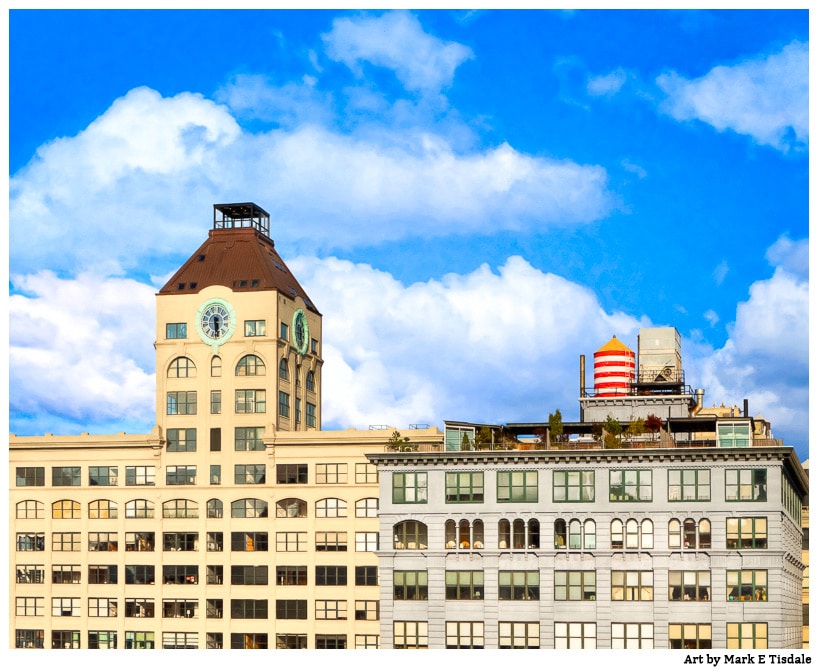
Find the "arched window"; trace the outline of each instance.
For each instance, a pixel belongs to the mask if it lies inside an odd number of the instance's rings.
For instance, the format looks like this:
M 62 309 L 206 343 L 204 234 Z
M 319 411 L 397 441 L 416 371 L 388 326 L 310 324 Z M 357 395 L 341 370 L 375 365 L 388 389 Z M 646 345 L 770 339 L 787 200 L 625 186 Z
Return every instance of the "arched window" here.
M 285 381 L 289 381 L 289 370 L 288 363 L 286 358 L 282 357 L 279 363 L 279 376 L 280 380 Z
M 536 549 L 540 549 L 540 522 L 536 519 L 530 519 L 528 522 L 528 548 Z
M 89 502 L 88 507 L 88 514 L 90 519 L 114 519 L 118 517 L 118 508 L 116 503 L 110 500 L 104 499 L 100 499 Z
M 696 524 L 692 517 L 684 520 L 683 529 L 683 542 L 684 548 L 696 549 Z
M 611 549 L 624 549 L 624 527 L 622 521 L 618 519 L 614 519 L 611 523 Z
M 626 523 L 626 543 L 625 545 L 627 549 L 639 549 L 639 523 L 634 519 L 628 519 Z
M 213 356 L 211 360 L 211 377 L 220 377 L 222 370 L 222 359 L 218 356 Z
M 307 518 L 307 503 L 303 500 L 295 498 L 287 498 L 276 501 L 276 518 Z
M 255 498 L 246 498 L 231 502 L 231 518 L 264 518 L 268 517 L 268 506 L 266 501 Z
M 347 505 L 345 501 L 337 498 L 327 498 L 316 501 L 316 517 L 322 518 L 341 517 L 346 517 L 347 513 Z
M 136 499 L 126 502 L 125 517 L 128 518 L 154 518 L 154 503 L 144 499 Z
M 591 519 L 586 519 L 583 525 L 584 539 L 584 549 L 596 549 L 596 528 L 595 521 Z
M 81 506 L 79 502 L 66 499 L 57 501 L 52 504 L 52 518 L 57 519 L 75 519 L 81 517 Z
M 514 519 L 512 526 L 512 548 L 519 550 L 525 548 L 526 536 L 526 531 L 525 522 L 521 519 Z
M 223 518 L 223 504 L 221 500 L 214 498 L 207 501 L 206 508 L 206 512 L 207 518 Z
M 511 548 L 517 550 L 521 550 L 540 547 L 540 525 L 538 519 L 531 519 L 527 521 L 520 519 L 515 519 L 511 522 L 505 519 L 499 520 L 498 532 L 499 534 L 498 545 L 500 549 L 506 549 Z M 557 534 L 555 531 L 555 547 L 557 543 Z
M 582 549 L 582 533 L 581 524 L 578 519 L 573 519 L 569 521 L 568 533 L 569 543 L 569 549 Z
M 261 358 L 255 355 L 246 355 L 240 359 L 237 365 L 235 375 L 238 376 L 260 376 L 265 375 L 266 371 L 265 365 Z
M 198 518 L 198 503 L 192 500 L 184 499 L 174 499 L 163 503 L 163 518 Z
M 567 546 L 567 527 L 564 519 L 556 519 L 554 526 L 554 545 L 555 549 L 565 549 Z
M 699 522 L 699 532 L 698 536 L 699 540 L 699 549 L 711 549 L 711 527 L 709 519 L 701 519 Z
M 306 381 L 306 390 L 311 392 L 315 392 L 315 377 L 314 373 L 311 369 L 307 374 Z
M 672 549 L 675 548 L 681 548 L 681 524 L 679 520 L 675 519 L 671 519 L 668 524 L 668 547 Z
M 400 522 L 393 527 L 393 548 L 397 550 L 409 550 L 426 549 L 428 544 L 428 530 L 425 524 L 418 521 L 410 520 Z
M 16 519 L 40 519 L 44 517 L 44 505 L 42 502 L 35 500 L 24 500 L 16 504 Z
M 378 498 L 365 498 L 355 502 L 355 516 L 359 518 L 377 518 L 379 502 Z
M 641 526 L 641 549 L 653 549 L 653 522 L 649 519 L 643 519 Z
M 196 367 L 193 361 L 187 357 L 181 356 L 182 357 L 177 357 L 169 363 L 167 374 L 169 378 L 188 378 L 196 376 Z
M 482 520 L 476 520 L 472 522 L 463 518 L 458 524 L 453 520 L 447 521 L 445 529 L 446 535 L 446 540 L 445 545 L 447 549 L 458 549 L 462 550 L 481 549 L 484 547 L 484 526 Z

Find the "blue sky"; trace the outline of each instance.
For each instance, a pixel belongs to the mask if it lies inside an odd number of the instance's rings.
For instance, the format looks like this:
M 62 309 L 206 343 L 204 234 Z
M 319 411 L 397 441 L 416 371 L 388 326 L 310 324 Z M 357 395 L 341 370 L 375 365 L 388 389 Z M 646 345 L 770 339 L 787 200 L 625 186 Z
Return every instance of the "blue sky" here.
M 325 428 L 411 423 L 539 421 L 559 407 L 567 420 L 578 418 L 578 362 L 615 335 L 635 349 L 639 326 L 676 326 L 682 335 L 687 383 L 706 390 L 705 405 L 743 404 L 772 421 L 774 434 L 808 456 L 808 11 L 131 11 L 15 11 L 10 12 L 10 430 L 19 434 L 148 431 L 154 422 L 153 324 L 155 291 L 206 237 L 214 203 L 253 200 L 269 211 L 276 246 L 324 315 Z

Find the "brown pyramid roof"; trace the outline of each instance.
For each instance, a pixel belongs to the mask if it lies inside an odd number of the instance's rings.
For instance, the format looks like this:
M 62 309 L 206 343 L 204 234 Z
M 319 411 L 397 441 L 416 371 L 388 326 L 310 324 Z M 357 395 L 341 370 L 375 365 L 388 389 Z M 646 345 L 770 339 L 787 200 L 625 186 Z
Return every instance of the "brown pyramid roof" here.
M 276 290 L 290 298 L 301 297 L 312 312 L 321 315 L 275 249 L 273 241 L 253 227 L 210 229 L 208 238 L 159 291 L 159 295 L 194 294 L 208 286 L 223 285 L 236 292 L 249 291 Z

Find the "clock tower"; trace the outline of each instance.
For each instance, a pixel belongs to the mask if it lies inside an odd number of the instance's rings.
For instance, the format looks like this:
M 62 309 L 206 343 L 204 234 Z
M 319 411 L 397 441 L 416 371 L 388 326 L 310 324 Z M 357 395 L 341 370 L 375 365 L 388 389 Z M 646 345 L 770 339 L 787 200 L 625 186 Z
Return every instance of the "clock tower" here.
M 277 252 L 269 231 L 269 214 L 255 203 L 214 204 L 213 226 L 207 239 L 158 292 L 156 336 L 157 422 L 166 434 L 168 452 L 205 452 L 225 450 L 263 450 L 261 436 L 279 430 L 308 431 L 321 429 L 322 316 Z

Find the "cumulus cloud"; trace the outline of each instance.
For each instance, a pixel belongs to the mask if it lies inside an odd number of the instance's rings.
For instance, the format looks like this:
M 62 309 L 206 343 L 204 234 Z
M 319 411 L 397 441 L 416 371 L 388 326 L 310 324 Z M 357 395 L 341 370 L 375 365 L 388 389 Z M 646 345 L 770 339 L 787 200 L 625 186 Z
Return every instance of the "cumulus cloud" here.
M 775 266 L 778 266 L 798 277 L 807 277 L 809 268 L 809 247 L 807 239 L 803 239 L 794 241 L 786 235 L 779 238 L 768 250 L 766 256 L 767 260 Z
M 362 61 L 393 70 L 398 78 L 407 90 L 428 93 L 438 92 L 452 83 L 455 70 L 464 62 L 474 57 L 471 49 L 459 43 L 443 41 L 425 32 L 415 15 L 404 12 L 389 12 L 377 17 L 368 16 L 334 19 L 332 31 L 322 36 L 328 56 L 334 60 L 342 62 L 355 72 L 360 73 Z
M 586 88 L 589 94 L 593 96 L 601 96 L 608 97 L 617 93 L 625 83 L 627 79 L 627 74 L 622 68 L 618 68 L 605 75 L 601 75 L 589 77 Z
M 785 151 L 805 145 L 808 141 L 808 44 L 795 40 L 776 53 L 750 58 L 731 66 L 717 66 L 705 75 L 695 79 L 688 79 L 674 72 L 658 76 L 657 83 L 668 96 L 661 109 L 678 120 L 683 121 L 698 119 L 721 131 L 729 130 L 752 137 L 757 143 Z
M 315 124 L 255 133 L 241 131 L 227 109 L 197 95 L 183 94 L 167 99 L 145 88 L 129 92 L 79 135 L 43 145 L 36 158 L 12 178 L 10 202 L 13 271 L 28 272 L 48 263 L 53 270 L 97 269 L 110 273 L 143 265 L 148 258 L 173 254 L 180 249 L 196 249 L 212 203 L 257 200 L 272 212 L 275 237 L 288 236 L 309 250 L 371 242 L 373 237 L 396 240 L 407 235 L 430 237 L 453 233 L 482 233 L 595 221 L 615 207 L 604 168 L 527 155 L 506 144 L 482 150 L 456 151 L 445 137 L 429 132 L 384 132 L 363 137 L 341 134 Z
M 708 323 L 709 323 L 711 327 L 716 325 L 719 321 L 719 315 L 714 310 L 710 309 L 705 312 L 703 316 Z
M 12 277 L 12 286 L 18 292 L 9 297 L 9 355 L 10 413 L 14 432 L 24 433 L 28 428 L 26 417 L 39 417 L 34 432 L 42 433 L 42 416 L 50 416 L 48 431 L 56 434 L 83 431 L 147 431 L 155 422 L 154 398 L 155 384 L 152 344 L 155 338 L 154 288 L 132 280 L 106 278 L 85 274 L 69 280 L 59 278 L 48 270 L 32 275 Z

